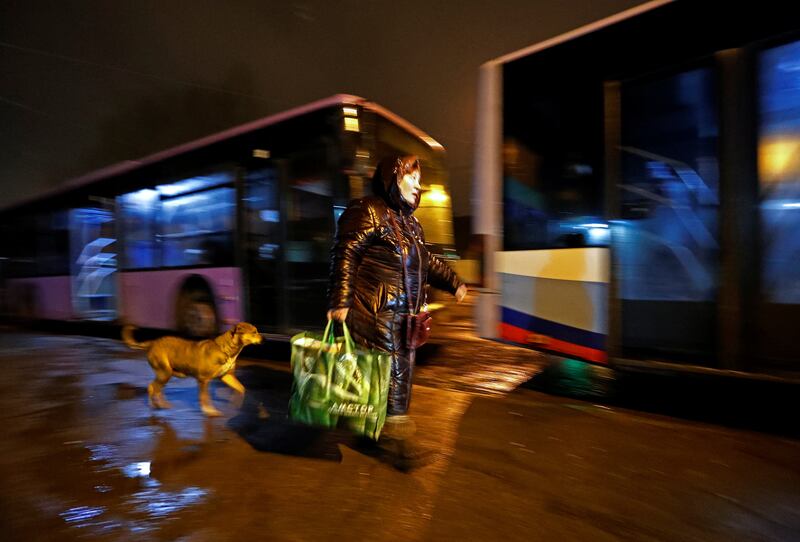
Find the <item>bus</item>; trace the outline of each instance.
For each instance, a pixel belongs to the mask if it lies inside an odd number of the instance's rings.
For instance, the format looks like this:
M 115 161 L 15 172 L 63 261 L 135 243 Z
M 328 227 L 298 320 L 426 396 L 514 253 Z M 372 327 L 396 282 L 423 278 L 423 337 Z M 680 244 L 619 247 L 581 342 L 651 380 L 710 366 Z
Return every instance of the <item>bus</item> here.
M 800 318 L 800 122 L 800 22 L 794 8 L 771 1 L 730 4 L 657 0 L 491 61 L 480 67 L 477 107 L 473 230 L 483 245 L 484 286 L 477 309 L 479 335 L 610 367 L 724 374 L 757 378 L 796 377 L 800 366 L 794 335 Z
M 446 258 L 454 257 L 452 214 L 443 147 L 426 133 L 376 103 L 352 95 L 337 95 L 255 121 L 133 161 L 120 163 L 61 184 L 57 189 L 0 211 L 0 267 L 6 312 L 16 318 L 122 322 L 141 327 L 175 330 L 190 336 L 208 336 L 238 321 L 250 321 L 268 336 L 286 338 L 299 329 L 315 329 L 324 324 L 330 253 L 337 220 L 349 201 L 371 193 L 371 174 L 380 157 L 397 153 L 419 155 L 424 173 L 419 215 L 432 251 Z

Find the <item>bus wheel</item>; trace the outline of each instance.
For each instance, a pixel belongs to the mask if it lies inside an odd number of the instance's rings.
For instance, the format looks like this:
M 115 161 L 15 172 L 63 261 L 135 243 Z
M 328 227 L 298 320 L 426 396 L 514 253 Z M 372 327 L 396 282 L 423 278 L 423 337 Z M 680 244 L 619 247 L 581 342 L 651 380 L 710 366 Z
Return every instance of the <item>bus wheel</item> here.
M 218 330 L 216 312 L 213 303 L 208 293 L 194 291 L 196 292 L 187 292 L 182 295 L 178 304 L 177 321 L 178 331 L 185 335 L 192 337 L 209 337 L 216 334 Z

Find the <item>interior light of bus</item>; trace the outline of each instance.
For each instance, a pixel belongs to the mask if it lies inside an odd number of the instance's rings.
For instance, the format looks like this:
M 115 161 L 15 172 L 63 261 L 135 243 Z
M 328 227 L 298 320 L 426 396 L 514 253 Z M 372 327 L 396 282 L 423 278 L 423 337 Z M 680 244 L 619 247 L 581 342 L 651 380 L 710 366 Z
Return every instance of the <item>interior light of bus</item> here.
M 128 194 L 124 196 L 124 201 L 136 207 L 148 207 L 158 200 L 159 194 L 158 190 L 147 189 L 143 189 Z
M 344 107 L 343 110 L 345 116 L 356 117 L 358 116 L 358 112 L 357 108 L 353 107 Z
M 608 226 L 607 224 L 597 223 L 589 223 L 581 225 L 587 228 L 603 228 L 607 230 Z
M 784 208 L 790 208 L 794 209 L 796 208 L 800 208 L 800 202 L 791 202 L 789 203 L 783 203 L 782 206 Z
M 358 118 L 352 117 L 344 117 L 344 126 L 346 131 L 352 131 L 356 132 L 360 131 Z
M 166 200 L 162 203 L 165 209 L 197 204 L 206 204 L 208 201 L 208 195 L 203 193 L 199 194 L 192 194 L 187 196 L 183 196 L 179 198 Z M 204 206 L 204 210 L 208 207 Z
M 233 180 L 231 173 L 224 172 L 195 177 L 168 184 L 155 186 L 162 196 L 171 197 L 185 192 L 189 192 L 206 188 L 229 182 Z
M 253 149 L 252 154 L 253 157 L 256 158 L 265 159 L 269 159 L 271 155 L 270 151 L 262 149 Z

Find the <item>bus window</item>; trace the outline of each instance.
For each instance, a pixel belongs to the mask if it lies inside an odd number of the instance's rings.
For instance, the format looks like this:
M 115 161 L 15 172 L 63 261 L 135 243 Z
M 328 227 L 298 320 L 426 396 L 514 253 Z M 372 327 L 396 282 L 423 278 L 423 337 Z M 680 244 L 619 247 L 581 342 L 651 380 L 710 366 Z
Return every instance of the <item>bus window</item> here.
M 69 233 L 68 212 L 64 210 L 45 213 L 35 217 L 36 225 L 36 259 L 42 276 L 50 276 L 69 275 L 69 256 L 68 252 L 69 242 Z
M 426 243 L 450 247 L 456 246 L 453 235 L 452 210 L 450 196 L 442 185 L 432 184 L 427 190 L 423 190 L 420 199 L 420 203 L 415 215 L 423 225 Z
M 591 70 L 559 71 L 557 76 L 534 77 L 543 67 L 549 75 L 548 53 L 544 53 L 542 62 L 510 64 L 504 71 L 505 107 L 503 118 L 503 244 L 504 250 L 525 250 L 608 245 L 607 225 L 603 217 L 602 138 L 602 87 Z
M 622 312 L 622 338 L 625 353 L 635 356 L 652 354 L 659 357 L 678 358 L 688 356 L 696 363 L 714 363 L 716 348 L 717 302 L 720 264 L 718 176 L 717 159 L 718 133 L 716 87 L 712 68 L 701 68 L 653 80 L 633 81 L 622 86 L 622 219 L 612 225 Z
M 794 42 L 762 52 L 760 58 L 760 130 L 758 148 L 759 159 L 760 203 L 762 260 L 762 288 L 768 302 L 782 304 L 800 304 L 800 267 L 796 264 L 800 246 L 800 237 L 797 232 L 800 228 L 800 113 L 800 42 Z
M 160 202 L 160 197 L 158 191 L 151 189 L 144 189 L 121 196 L 118 201 L 121 232 L 124 243 L 123 269 L 141 269 L 154 268 L 160 266 L 160 252 L 158 248 L 156 237 L 156 218 Z
M 111 320 L 116 317 L 116 285 L 114 276 L 117 266 L 116 250 L 117 246 L 114 229 L 114 215 L 108 208 L 73 208 L 69 214 L 70 232 L 70 250 L 73 300 L 75 312 L 84 318 L 92 320 Z
M 198 176 L 129 193 L 119 197 L 119 213 L 125 249 L 124 269 L 145 269 L 204 265 L 217 266 L 233 266 L 233 226 L 235 222 L 235 200 L 234 189 L 228 187 L 213 189 L 213 187 L 233 183 L 233 178 L 230 173 L 222 172 L 204 176 Z
M 709 69 L 698 69 L 655 81 L 629 84 L 623 88 L 622 163 L 623 172 L 622 193 L 623 220 L 614 226 L 620 240 L 617 252 L 621 268 L 621 286 L 623 299 L 709 301 L 716 296 L 718 265 L 718 192 L 716 100 L 714 96 L 713 72 Z
M 225 187 L 163 199 L 159 219 L 163 266 L 170 267 L 205 265 L 222 267 L 233 265 L 233 233 L 235 225 L 235 188 Z

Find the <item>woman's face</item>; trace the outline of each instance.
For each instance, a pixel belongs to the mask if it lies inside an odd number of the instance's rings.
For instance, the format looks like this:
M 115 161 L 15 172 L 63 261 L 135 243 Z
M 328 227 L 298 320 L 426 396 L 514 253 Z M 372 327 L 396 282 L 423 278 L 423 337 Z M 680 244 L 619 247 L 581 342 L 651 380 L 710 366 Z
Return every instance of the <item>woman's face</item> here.
M 404 175 L 398 182 L 401 196 L 410 206 L 415 207 L 419 198 L 421 189 L 420 184 L 420 170 L 415 170 Z

